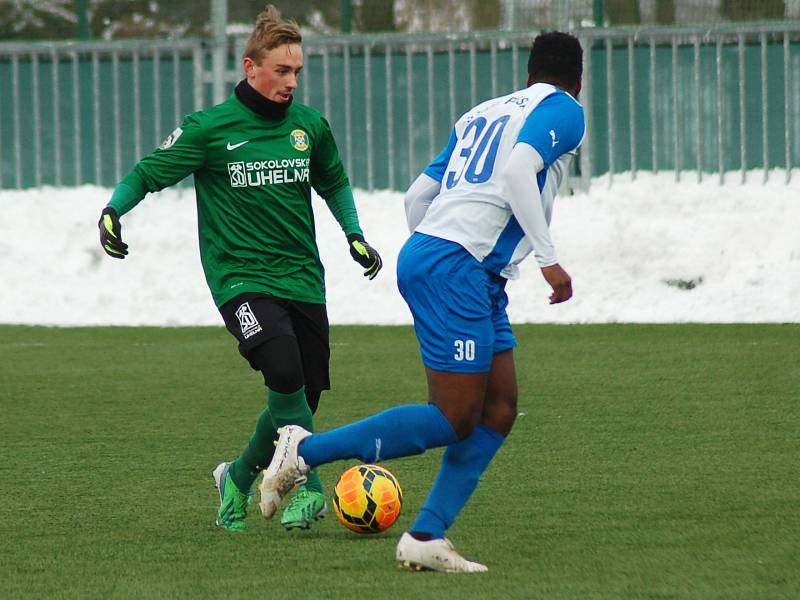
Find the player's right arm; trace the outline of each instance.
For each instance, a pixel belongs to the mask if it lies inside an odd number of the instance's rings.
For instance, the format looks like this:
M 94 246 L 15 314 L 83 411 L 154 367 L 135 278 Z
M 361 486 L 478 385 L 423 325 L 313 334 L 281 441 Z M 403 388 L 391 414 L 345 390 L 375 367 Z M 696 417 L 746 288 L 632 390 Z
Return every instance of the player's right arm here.
M 414 231 L 424 217 L 429 207 L 439 192 L 441 186 L 441 182 L 436 180 L 423 171 L 410 186 L 405 195 L 405 208 L 408 227 L 410 232 Z
M 103 210 L 98 224 L 102 249 L 110 256 L 122 259 L 128 254 L 127 245 L 122 241 L 120 217 L 131 210 L 150 192 L 155 192 L 175 184 L 202 167 L 205 161 L 205 144 L 204 133 L 196 115 L 186 117 L 180 127 L 173 131 L 156 150 L 141 159 L 116 187 L 109 202 Z

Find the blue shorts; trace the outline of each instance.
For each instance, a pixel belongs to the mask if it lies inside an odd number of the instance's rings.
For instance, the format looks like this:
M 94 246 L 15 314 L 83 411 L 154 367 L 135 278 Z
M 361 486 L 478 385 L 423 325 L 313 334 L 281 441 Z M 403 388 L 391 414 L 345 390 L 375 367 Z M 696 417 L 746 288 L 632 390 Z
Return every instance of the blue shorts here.
M 424 364 L 431 369 L 452 372 L 489 372 L 494 354 L 515 347 L 516 343 L 506 311 L 508 299 L 504 290 L 506 279 L 488 271 L 460 244 L 415 232 L 399 252 L 397 267 L 397 278 L 399 290 L 411 310 Z

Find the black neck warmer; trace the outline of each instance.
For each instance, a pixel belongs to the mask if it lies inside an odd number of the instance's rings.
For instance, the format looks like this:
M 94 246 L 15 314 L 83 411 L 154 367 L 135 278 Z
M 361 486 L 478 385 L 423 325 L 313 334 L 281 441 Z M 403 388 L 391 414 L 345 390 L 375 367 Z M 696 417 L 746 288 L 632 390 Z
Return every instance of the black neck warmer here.
M 292 103 L 293 97 L 290 97 L 289 101 L 285 103 L 280 103 L 270 100 L 263 96 L 244 79 L 235 87 L 235 93 L 238 99 L 246 106 L 259 115 L 269 120 L 280 120 L 284 118 L 287 110 Z

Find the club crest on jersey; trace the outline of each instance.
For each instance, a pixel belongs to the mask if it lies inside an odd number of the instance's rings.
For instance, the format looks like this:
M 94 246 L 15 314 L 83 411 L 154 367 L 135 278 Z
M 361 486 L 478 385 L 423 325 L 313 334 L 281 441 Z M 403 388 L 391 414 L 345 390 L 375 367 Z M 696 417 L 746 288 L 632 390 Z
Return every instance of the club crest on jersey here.
M 293 147 L 297 150 L 302 152 L 308 149 L 307 133 L 299 129 L 294 129 L 290 134 L 290 142 Z
M 181 127 L 177 127 L 176 129 L 169 134 L 159 146 L 158 149 L 163 150 L 170 148 L 178 139 L 182 135 L 183 131 Z
M 245 340 L 254 335 L 262 330 L 248 302 L 245 302 L 239 306 L 235 313 L 239 321 L 242 335 Z

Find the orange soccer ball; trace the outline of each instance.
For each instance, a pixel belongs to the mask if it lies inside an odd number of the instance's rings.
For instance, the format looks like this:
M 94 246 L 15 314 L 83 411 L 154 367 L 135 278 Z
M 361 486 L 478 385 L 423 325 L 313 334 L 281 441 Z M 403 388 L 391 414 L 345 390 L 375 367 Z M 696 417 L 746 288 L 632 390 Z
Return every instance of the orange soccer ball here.
M 376 533 L 384 531 L 393 525 L 399 516 L 402 508 L 402 490 L 395 476 L 383 467 L 375 465 L 358 465 L 348 469 L 342 474 L 333 491 L 333 508 L 338 519 L 346 528 L 359 533 Z

